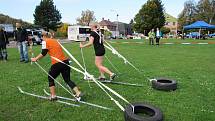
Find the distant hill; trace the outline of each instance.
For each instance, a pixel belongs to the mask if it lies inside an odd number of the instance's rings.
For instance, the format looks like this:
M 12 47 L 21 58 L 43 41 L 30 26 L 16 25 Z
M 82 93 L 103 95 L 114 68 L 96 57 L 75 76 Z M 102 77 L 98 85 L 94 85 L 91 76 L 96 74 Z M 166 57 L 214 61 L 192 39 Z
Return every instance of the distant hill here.
M 0 12 L 0 24 L 13 24 L 14 27 L 17 22 L 18 22 L 22 24 L 24 26 L 22 27 L 27 27 L 32 26 L 32 24 L 24 21 L 20 19 L 16 19 L 11 17 L 7 15 L 1 14 Z

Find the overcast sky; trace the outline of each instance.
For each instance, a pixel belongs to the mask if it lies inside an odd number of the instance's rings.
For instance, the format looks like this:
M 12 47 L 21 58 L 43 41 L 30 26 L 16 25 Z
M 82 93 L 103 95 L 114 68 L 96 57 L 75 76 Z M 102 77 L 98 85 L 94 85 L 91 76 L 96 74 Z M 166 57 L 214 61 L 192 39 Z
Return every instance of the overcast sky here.
M 148 0 L 54 0 L 54 2 L 57 7 L 60 11 L 62 15 L 62 21 L 65 22 L 72 24 L 76 23 L 76 18 L 80 16 L 82 10 L 86 10 L 87 9 L 91 10 L 95 12 L 96 19 L 99 21 L 104 17 L 105 19 L 109 19 L 112 21 L 116 21 L 117 17 L 116 18 L 116 14 L 119 14 L 119 21 L 129 23 L 130 20 L 134 18 L 134 17 L 138 12 L 141 7 Z M 2 13 L 10 16 L 16 18 L 33 23 L 34 18 L 33 15 L 36 5 L 38 5 L 39 4 L 41 0 L 0 0 L 0 13 Z M 162 0 L 165 8 L 166 12 L 175 17 L 178 17 L 178 15 L 183 9 L 183 5 L 186 0 Z M 196 2 L 200 0 L 195 0 Z

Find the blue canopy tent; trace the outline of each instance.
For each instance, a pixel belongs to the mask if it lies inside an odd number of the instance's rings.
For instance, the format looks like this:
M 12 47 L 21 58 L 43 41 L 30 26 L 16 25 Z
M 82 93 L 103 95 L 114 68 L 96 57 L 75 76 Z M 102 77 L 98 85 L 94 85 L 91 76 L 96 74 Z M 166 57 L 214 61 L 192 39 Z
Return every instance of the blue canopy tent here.
M 186 30 L 189 29 L 215 29 L 215 25 L 211 25 L 203 21 L 196 21 L 196 22 L 190 25 L 186 26 L 184 26 L 185 31 Z
M 184 30 L 195 29 L 199 29 L 199 39 L 201 35 L 201 30 L 204 29 L 215 29 L 215 25 L 211 25 L 207 23 L 204 21 L 196 21 L 196 22 L 190 25 L 184 26 L 183 28 Z

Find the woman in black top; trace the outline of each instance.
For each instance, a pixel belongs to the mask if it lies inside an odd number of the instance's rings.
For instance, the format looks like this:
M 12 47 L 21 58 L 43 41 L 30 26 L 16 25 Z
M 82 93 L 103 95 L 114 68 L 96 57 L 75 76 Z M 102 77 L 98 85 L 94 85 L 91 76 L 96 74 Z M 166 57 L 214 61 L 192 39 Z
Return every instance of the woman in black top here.
M 103 38 L 101 34 L 98 30 L 98 25 L 94 23 L 90 25 L 91 29 L 91 33 L 89 38 L 89 42 L 88 43 L 84 45 L 81 42 L 80 44 L 80 48 L 88 47 L 92 45 L 94 45 L 95 55 L 95 64 L 99 70 L 101 75 L 100 75 L 99 79 L 101 80 L 105 80 L 105 76 L 104 75 L 105 73 L 109 74 L 110 78 L 110 80 L 113 80 L 115 78 L 116 74 L 112 73 L 109 69 L 104 66 L 103 67 L 103 62 L 105 53 L 105 49 L 103 43 Z

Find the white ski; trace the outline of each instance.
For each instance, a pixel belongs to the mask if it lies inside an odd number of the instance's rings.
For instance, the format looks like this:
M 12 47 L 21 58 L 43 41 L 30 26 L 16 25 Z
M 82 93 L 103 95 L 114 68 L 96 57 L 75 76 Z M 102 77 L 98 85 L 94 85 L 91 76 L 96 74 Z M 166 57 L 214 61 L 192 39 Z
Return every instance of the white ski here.
M 101 81 L 99 82 L 110 84 L 115 84 L 122 85 L 131 86 L 142 87 L 144 86 L 140 84 L 136 84 L 124 82 L 120 82 L 108 80 L 103 80 L 105 81 Z M 92 82 L 94 81 L 89 81 Z
M 50 100 L 49 99 L 49 98 L 45 96 L 35 95 L 37 94 L 29 93 L 24 91 L 19 87 L 17 87 L 20 92 L 20 93 L 31 96 L 36 97 L 42 99 Z M 66 102 L 58 100 L 56 102 L 63 104 L 70 105 L 68 106 L 81 107 L 79 105 Z
M 77 102 L 91 106 L 103 109 L 107 110 L 111 110 L 113 109 L 109 108 L 95 104 L 90 103 L 82 101 L 78 101 L 75 99 L 68 98 L 60 96 L 57 96 L 57 98 L 65 100 Z M 45 90 L 44 88 L 44 93 L 47 95 L 51 95 Z

